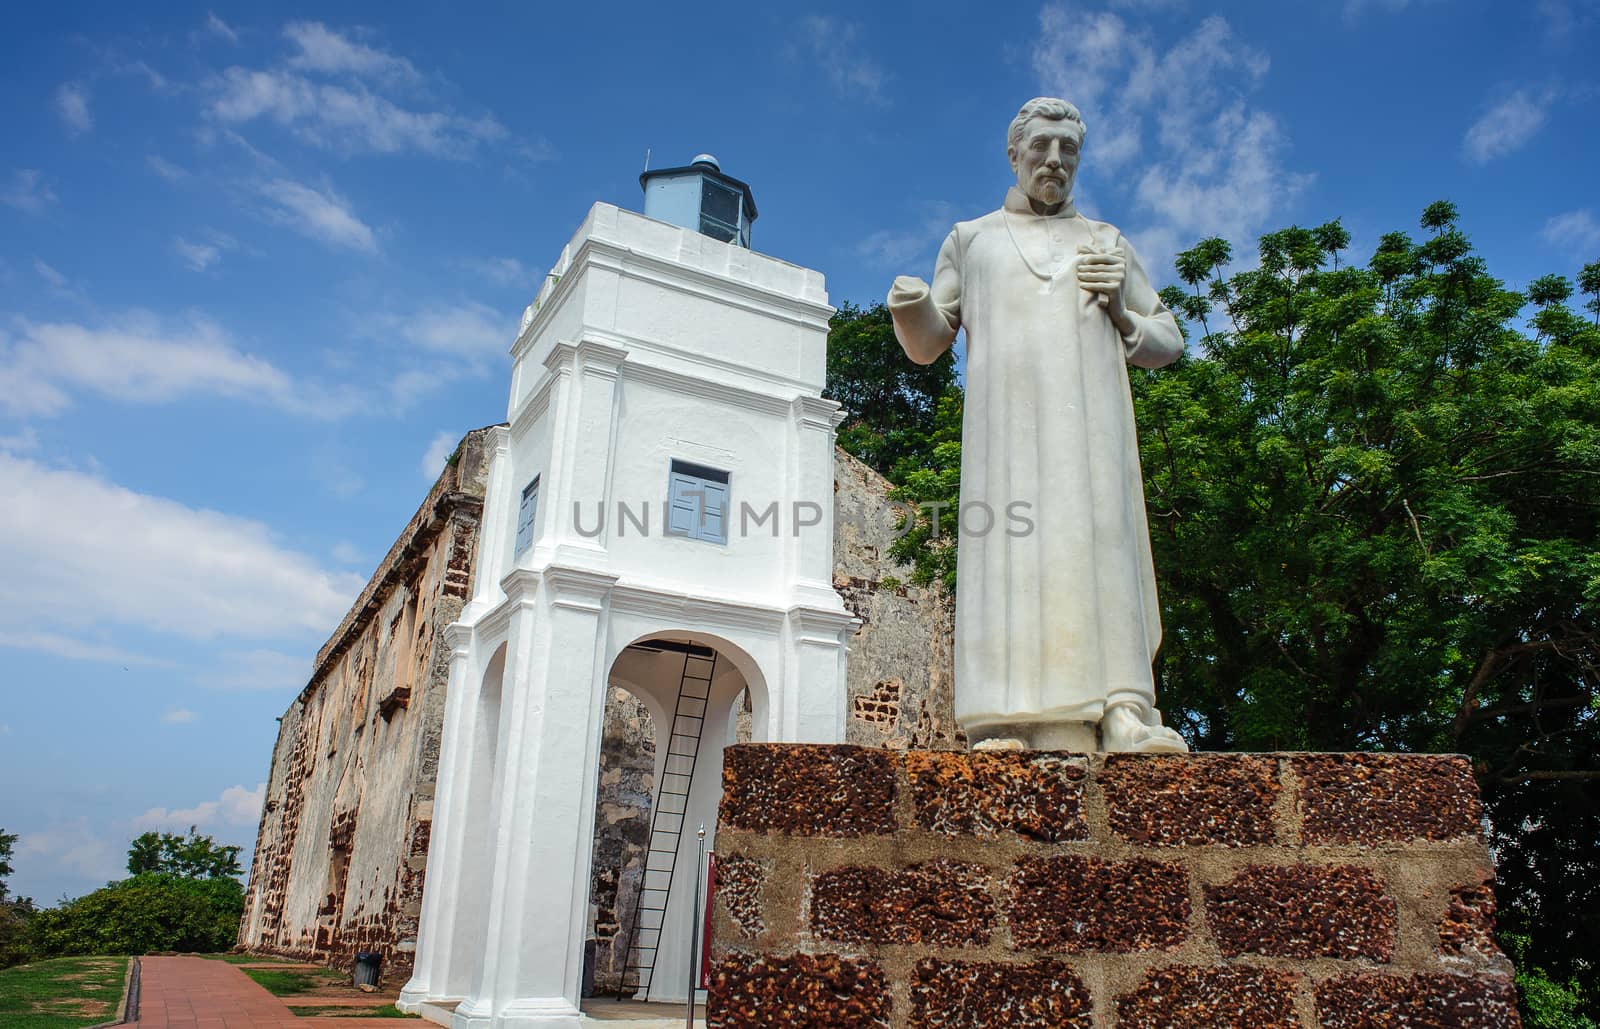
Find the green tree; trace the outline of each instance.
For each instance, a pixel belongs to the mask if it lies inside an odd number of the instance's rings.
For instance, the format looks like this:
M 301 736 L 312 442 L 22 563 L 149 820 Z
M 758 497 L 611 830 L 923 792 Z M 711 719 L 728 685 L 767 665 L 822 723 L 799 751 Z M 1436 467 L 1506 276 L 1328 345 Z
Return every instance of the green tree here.
M 1420 240 L 1400 231 L 1383 235 L 1365 268 L 1339 261 L 1349 237 L 1337 222 L 1265 234 L 1255 269 L 1231 275 L 1232 249 L 1224 239 L 1206 239 L 1175 259 L 1180 282 L 1161 293 L 1190 333 L 1189 354 L 1165 370 L 1130 369 L 1165 633 L 1156 668 L 1162 708 L 1192 743 L 1204 750 L 1387 750 L 1467 753 L 1479 775 L 1499 861 L 1502 934 L 1519 957 L 1529 1026 L 1586 1026 L 1600 1014 L 1600 659 L 1600 261 L 1584 266 L 1576 284 L 1595 320 L 1572 311 L 1573 285 L 1561 275 L 1542 276 L 1519 294 L 1492 277 L 1458 224 L 1455 206 L 1444 200 L 1425 209 Z M 959 491 L 959 418 L 928 434 L 930 460 L 896 480 L 902 500 L 955 502 Z M 935 534 L 926 519 L 899 544 L 922 578 L 954 582 L 953 506 Z
M 237 846 L 220 846 L 210 836 L 198 834 L 196 827 L 191 826 L 187 836 L 170 833 L 145 832 L 130 843 L 127 867 L 130 874 L 160 873 L 193 879 L 235 878 L 243 873 L 238 858 L 241 848 Z
M 8 878 L 14 871 L 12 861 L 17 835 L 0 831 L 0 969 L 28 960 L 31 955 L 29 923 L 33 913 L 32 900 L 25 898 L 10 897 Z
M 882 474 L 893 476 L 899 465 L 906 464 L 905 472 L 924 465 L 932 457 L 928 439 L 937 427 L 939 402 L 956 384 L 955 358 L 948 353 L 928 366 L 909 362 L 896 339 L 887 308 L 882 302 L 864 310 L 846 302 L 830 320 L 825 395 L 841 403 L 844 417 L 838 432 L 838 445 Z
M 1600 332 L 1566 306 L 1572 286 L 1559 275 L 1537 279 L 1524 297 L 1494 279 L 1457 225 L 1454 206 L 1440 201 L 1423 213 L 1423 240 L 1386 234 L 1366 268 L 1338 267 L 1329 233 L 1291 228 L 1261 237 L 1258 269 L 1226 276 L 1212 240 L 1178 256 L 1178 275 L 1190 288 L 1166 294 L 1193 333 L 1189 355 L 1172 368 L 1132 375 L 1166 634 L 1157 667 L 1163 706 L 1202 749 L 1376 749 L 1467 752 L 1474 760 L 1494 827 L 1506 932 L 1524 935 L 1527 966 L 1593 1018 L 1600 935 L 1600 496 Z M 1533 339 L 1518 328 L 1531 299 Z
M 42 956 L 114 954 L 139 954 L 166 950 L 208 952 L 224 951 L 234 945 L 243 908 L 243 889 L 238 880 L 229 878 L 186 878 L 166 873 L 146 872 L 109 884 L 102 889 L 35 914 L 32 925 L 33 939 Z

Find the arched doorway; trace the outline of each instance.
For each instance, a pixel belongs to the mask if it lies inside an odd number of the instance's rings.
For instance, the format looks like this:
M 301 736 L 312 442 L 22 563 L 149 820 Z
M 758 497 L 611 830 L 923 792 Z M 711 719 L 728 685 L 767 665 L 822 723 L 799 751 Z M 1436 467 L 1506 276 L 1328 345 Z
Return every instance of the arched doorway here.
M 754 661 L 728 641 L 697 632 L 654 632 L 621 648 L 609 669 L 608 690 L 621 690 L 628 699 L 613 709 L 609 693 L 607 725 L 613 726 L 612 711 L 631 723 L 628 702 L 651 714 L 654 732 L 649 795 L 615 806 L 609 814 L 638 821 L 620 832 L 607 825 L 608 790 L 623 784 L 622 768 L 644 768 L 643 737 L 633 730 L 634 754 L 607 753 L 623 740 L 602 738 L 596 804 L 596 854 L 591 869 L 593 898 L 611 895 L 611 879 L 616 879 L 614 934 L 605 949 L 604 975 L 595 978 L 619 995 L 661 1002 L 681 1002 L 687 998 L 692 917 L 700 827 L 706 827 L 706 853 L 710 852 L 720 791 L 722 749 L 740 736 L 740 720 L 752 725 L 751 710 L 765 707 L 765 689 Z M 618 862 L 619 854 L 602 855 L 606 833 L 644 839 L 643 852 L 629 855 L 637 862 Z M 603 969 L 597 934 L 595 971 Z

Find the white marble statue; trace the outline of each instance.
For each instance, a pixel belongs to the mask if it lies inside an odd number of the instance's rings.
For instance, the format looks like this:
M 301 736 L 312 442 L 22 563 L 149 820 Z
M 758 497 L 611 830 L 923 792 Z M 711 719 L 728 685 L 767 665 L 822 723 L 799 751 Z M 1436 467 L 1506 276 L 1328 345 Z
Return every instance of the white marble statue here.
M 1184 349 L 1179 328 L 1151 285 L 1132 248 L 1114 226 L 1082 216 L 1070 198 L 1086 130 L 1077 108 L 1061 100 L 1041 97 L 1025 104 L 1009 127 L 1007 153 L 1017 181 L 999 210 L 955 226 L 938 254 L 932 286 L 909 275 L 896 278 L 887 299 L 898 338 L 910 359 L 928 364 L 944 353 L 964 326 L 967 342 L 956 626 L 955 716 L 976 746 L 1179 753 L 1188 748 L 1155 711 L 1151 663 L 1161 634 L 1126 362 L 1153 369 L 1173 362 Z

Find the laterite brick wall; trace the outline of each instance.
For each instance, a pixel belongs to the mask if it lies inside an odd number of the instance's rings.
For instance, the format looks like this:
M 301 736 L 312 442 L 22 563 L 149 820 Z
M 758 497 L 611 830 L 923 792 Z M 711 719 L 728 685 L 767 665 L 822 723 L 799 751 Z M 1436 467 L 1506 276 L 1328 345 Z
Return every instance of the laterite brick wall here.
M 727 751 L 718 850 L 710 1027 L 809 1027 L 1154 1029 L 1439 1027 L 1497 1029 L 1518 1026 L 1510 965 L 1493 943 L 1493 869 L 1481 835 L 1478 793 L 1466 761 L 1446 756 L 1321 754 L 1088 757 L 1044 752 L 889 752 L 842 746 L 744 745 Z

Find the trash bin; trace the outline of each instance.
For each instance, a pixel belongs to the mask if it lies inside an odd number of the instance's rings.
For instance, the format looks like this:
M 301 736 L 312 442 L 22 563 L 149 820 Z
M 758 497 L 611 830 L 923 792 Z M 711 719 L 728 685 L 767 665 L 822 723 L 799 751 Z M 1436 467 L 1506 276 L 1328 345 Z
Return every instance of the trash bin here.
M 355 957 L 353 979 L 355 987 L 368 986 L 376 987 L 378 983 L 381 958 L 380 954 L 376 952 L 356 952 Z

